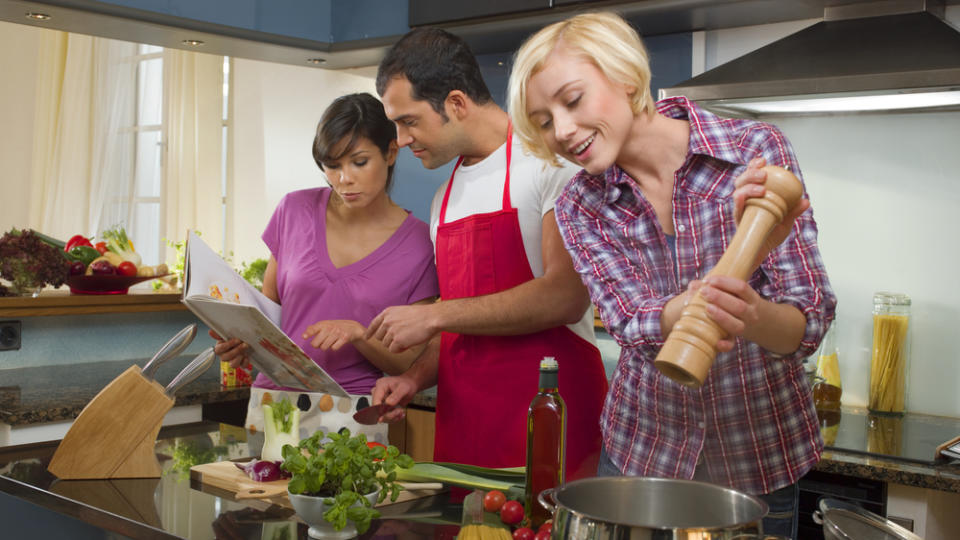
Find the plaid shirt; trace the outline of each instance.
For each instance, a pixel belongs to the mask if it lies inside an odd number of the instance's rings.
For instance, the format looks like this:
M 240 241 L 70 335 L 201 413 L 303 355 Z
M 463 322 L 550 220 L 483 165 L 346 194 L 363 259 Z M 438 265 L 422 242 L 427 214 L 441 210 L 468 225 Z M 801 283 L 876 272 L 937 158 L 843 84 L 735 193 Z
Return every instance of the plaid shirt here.
M 823 445 L 808 383 L 802 365 L 803 358 L 814 353 L 834 315 L 836 301 L 816 244 L 817 229 L 810 209 L 797 220 L 788 239 L 770 255 L 748 281 L 763 298 L 797 307 L 806 317 L 805 332 L 797 351 L 789 355 L 777 355 L 739 337 L 732 352 L 719 353 L 701 389 L 687 388 L 660 374 L 653 362 L 664 341 L 660 326 L 661 312 L 667 301 L 684 291 L 690 280 L 702 278 L 718 261 L 735 233 L 733 185 L 752 157 L 763 155 L 769 164 L 787 168 L 799 176 L 799 168 L 789 142 L 775 126 L 755 121 L 716 117 L 681 96 L 657 103 L 660 114 L 690 122 L 688 158 L 676 173 L 671 214 L 676 234 L 676 272 L 673 257 L 654 211 L 630 177 L 615 164 L 598 177 L 581 171 L 568 185 L 556 205 L 556 216 L 565 243 L 608 331 L 623 348 L 605 403 L 602 418 L 604 446 L 611 459 L 625 474 L 691 479 L 701 454 L 712 480 L 752 494 L 764 494 L 795 482 L 819 460 Z

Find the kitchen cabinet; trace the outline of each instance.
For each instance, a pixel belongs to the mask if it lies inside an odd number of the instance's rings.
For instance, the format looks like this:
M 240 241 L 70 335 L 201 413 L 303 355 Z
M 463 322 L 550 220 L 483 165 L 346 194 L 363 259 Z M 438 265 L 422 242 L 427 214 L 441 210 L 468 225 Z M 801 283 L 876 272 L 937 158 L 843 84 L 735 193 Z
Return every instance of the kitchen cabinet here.
M 408 22 L 411 27 L 503 15 L 514 15 L 521 12 L 552 8 L 550 0 L 488 0 L 484 2 L 451 2 L 447 0 L 409 0 L 408 11 Z
M 405 429 L 405 453 L 409 454 L 415 461 L 433 461 L 435 434 L 435 411 L 416 407 L 408 407 L 406 414 Z

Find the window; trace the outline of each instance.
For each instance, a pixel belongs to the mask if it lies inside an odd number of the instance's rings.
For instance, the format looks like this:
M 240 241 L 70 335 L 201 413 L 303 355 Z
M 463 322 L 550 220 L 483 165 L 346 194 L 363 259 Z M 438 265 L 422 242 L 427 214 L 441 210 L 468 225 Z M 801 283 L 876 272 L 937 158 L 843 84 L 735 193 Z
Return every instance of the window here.
M 143 261 L 148 264 L 164 261 L 167 240 L 181 242 L 182 238 L 164 239 L 166 205 L 178 202 L 165 200 L 163 167 L 166 148 L 164 137 L 164 68 L 163 48 L 151 45 L 139 44 L 129 60 L 135 64 L 135 97 L 132 101 L 134 110 L 129 116 L 131 123 L 122 130 L 130 136 L 123 139 L 130 141 L 123 146 L 131 155 L 131 165 L 127 174 L 132 178 L 132 193 L 118 193 L 112 202 L 119 209 L 113 215 L 129 216 L 130 222 L 124 225 Z M 230 224 L 227 201 L 231 183 L 228 157 L 230 77 L 230 57 L 223 57 L 223 99 L 221 136 L 222 140 L 220 189 L 222 230 L 227 231 Z M 228 235 L 224 232 L 221 245 L 225 246 Z

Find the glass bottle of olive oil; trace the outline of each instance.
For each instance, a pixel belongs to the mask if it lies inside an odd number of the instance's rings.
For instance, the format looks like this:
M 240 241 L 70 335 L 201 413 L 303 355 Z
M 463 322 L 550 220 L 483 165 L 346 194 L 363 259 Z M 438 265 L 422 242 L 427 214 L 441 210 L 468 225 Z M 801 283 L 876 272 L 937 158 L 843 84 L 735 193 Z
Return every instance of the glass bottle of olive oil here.
M 525 501 L 525 509 L 535 528 L 551 517 L 547 510 L 538 502 L 537 497 L 543 490 L 562 485 L 565 474 L 566 413 L 564 402 L 558 391 L 558 364 L 554 358 L 546 357 L 540 362 L 539 389 L 528 408 Z
M 836 333 L 837 323 L 835 319 L 831 325 L 821 345 L 819 352 L 813 387 L 813 395 L 816 408 L 821 411 L 839 411 L 842 392 L 842 385 L 839 370 L 838 348 L 836 342 Z

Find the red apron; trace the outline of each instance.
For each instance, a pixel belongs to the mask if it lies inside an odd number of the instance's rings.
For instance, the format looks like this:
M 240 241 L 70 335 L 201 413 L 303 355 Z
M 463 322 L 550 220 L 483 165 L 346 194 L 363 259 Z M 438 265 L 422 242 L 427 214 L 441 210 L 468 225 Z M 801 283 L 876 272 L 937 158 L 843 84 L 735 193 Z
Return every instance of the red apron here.
M 488 467 L 512 467 L 525 465 L 527 409 L 538 388 L 540 360 L 546 356 L 555 357 L 559 364 L 559 390 L 567 409 L 567 480 L 595 476 L 601 444 L 599 421 L 607 384 L 599 350 L 566 327 L 562 326 L 531 334 L 514 336 L 477 336 L 443 332 L 439 361 L 435 448 L 434 461 L 456 462 Z M 455 174 L 463 158 L 455 166 L 441 206 L 436 237 L 436 256 L 441 298 L 445 300 L 491 294 L 509 289 L 534 278 L 524 247 L 517 212 L 510 202 L 511 127 L 508 131 L 506 147 L 506 168 L 502 210 L 489 213 L 476 214 L 445 224 L 446 209 Z

